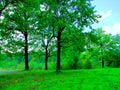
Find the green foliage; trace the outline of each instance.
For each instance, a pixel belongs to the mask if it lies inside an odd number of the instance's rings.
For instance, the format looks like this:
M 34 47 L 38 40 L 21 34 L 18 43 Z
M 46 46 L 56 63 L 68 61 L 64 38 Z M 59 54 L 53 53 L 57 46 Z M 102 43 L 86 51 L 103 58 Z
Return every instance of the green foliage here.
M 83 68 L 86 69 L 91 69 L 92 68 L 91 61 L 90 60 L 86 60 L 83 64 Z
M 63 1 L 57 0 L 33 0 L 35 1 L 29 0 L 14 0 L 14 3 L 12 3 L 8 0 L 3 4 L 7 4 L 6 5 L 11 8 L 6 8 L 2 14 L 4 18 L 0 23 L 0 61 L 4 61 L 8 62 L 6 69 L 9 65 L 10 67 L 9 62 L 12 66 L 15 65 L 15 68 L 21 64 L 18 63 L 22 63 L 21 66 L 19 67 L 22 67 L 23 63 L 23 56 L 25 46 L 25 35 L 27 32 L 28 36 L 28 45 L 29 61 L 31 69 L 44 69 L 44 63 L 45 55 L 44 57 L 45 52 L 45 48 L 47 45 L 47 51 L 49 59 L 48 60 L 48 65 L 50 69 L 55 69 L 56 67 L 56 60 L 57 48 L 62 48 L 61 51 L 61 68 L 64 69 L 83 69 L 98 68 L 100 67 L 102 58 L 106 59 L 105 60 L 105 65 L 108 66 L 115 67 L 119 67 L 120 65 L 119 61 L 120 61 L 119 56 L 120 52 L 120 35 L 113 36 L 109 34 L 106 34 L 103 30 L 99 29 L 91 29 L 92 24 L 97 22 L 97 20 L 100 16 L 96 14 L 96 12 L 94 9 L 90 0 L 67 0 Z M 89 32 L 84 32 L 87 26 L 88 29 L 90 27 L 91 31 Z M 0 9 L 4 7 L 5 5 L 1 4 L 0 5 Z M 47 44 L 45 47 L 45 39 L 47 39 Z M 61 43 L 59 47 L 56 46 L 57 43 Z M 61 32 L 60 36 L 58 36 L 58 32 Z M 58 37 L 62 38 L 58 42 Z M 7 5 L 9 1 L 11 6 Z M 21 58 L 22 56 L 22 60 L 18 60 L 18 58 Z M 21 56 L 20 56 L 16 54 L 21 53 Z M 6 55 L 9 55 L 6 60 Z M 42 5 L 43 7 L 44 10 L 42 10 Z M 2 54 L 5 53 L 5 56 Z
M 5 59 L 5 57 L 8 57 L 4 55 L 6 54 L 0 54 L 0 61 L 4 61 Z
M 92 63 L 90 59 L 90 58 L 89 54 L 87 58 L 87 56 L 84 55 L 86 54 L 82 54 L 79 59 L 79 57 L 70 57 L 63 60 L 62 61 L 61 68 L 64 69 L 91 69 L 92 67 Z
M 73 57 L 71 61 L 70 59 L 67 63 L 67 68 L 65 69 L 78 69 L 78 58 L 76 56 L 74 59 Z
M 81 53 L 79 59 L 81 60 L 79 62 L 82 66 L 82 68 L 87 69 L 91 69 L 92 68 L 91 59 L 91 53 L 88 51 Z

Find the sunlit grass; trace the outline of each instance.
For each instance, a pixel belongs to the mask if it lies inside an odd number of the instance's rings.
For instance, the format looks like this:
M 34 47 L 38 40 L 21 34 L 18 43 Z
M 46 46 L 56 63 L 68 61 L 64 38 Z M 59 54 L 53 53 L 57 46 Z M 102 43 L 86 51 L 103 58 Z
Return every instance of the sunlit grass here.
M 13 74 L 1 75 L 0 76 L 0 90 L 120 90 L 120 69 L 113 69 L 109 68 L 107 69 L 103 69 L 85 70 L 71 70 L 63 71 L 59 73 L 57 73 L 54 71 L 38 71 L 40 70 L 34 71 L 21 71 Z

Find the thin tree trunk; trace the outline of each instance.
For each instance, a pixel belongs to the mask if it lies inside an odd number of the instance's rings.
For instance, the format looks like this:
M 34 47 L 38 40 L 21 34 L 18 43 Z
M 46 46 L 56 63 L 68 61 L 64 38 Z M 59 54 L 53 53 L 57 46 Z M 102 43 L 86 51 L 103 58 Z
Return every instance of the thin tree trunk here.
M 26 33 L 28 32 L 24 33 L 25 39 L 25 70 L 29 70 L 28 57 L 28 33 Z
M 60 61 L 61 49 L 61 41 L 60 43 L 61 39 L 61 31 L 59 29 L 58 33 L 57 42 L 57 50 L 58 48 L 57 53 L 57 66 L 56 71 L 59 72 L 60 72 Z
M 46 53 L 45 58 L 45 70 L 48 70 L 48 47 L 46 45 L 45 50 Z
M 104 68 L 104 58 L 102 58 L 102 68 Z

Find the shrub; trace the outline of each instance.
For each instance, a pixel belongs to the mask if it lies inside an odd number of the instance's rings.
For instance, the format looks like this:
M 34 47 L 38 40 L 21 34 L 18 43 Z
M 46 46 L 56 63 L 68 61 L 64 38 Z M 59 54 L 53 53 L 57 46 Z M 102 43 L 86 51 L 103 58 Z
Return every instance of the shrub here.
M 92 67 L 91 61 L 90 60 L 86 60 L 83 65 L 83 68 L 86 69 L 91 69 Z
M 35 61 L 30 60 L 32 61 L 29 62 L 30 68 L 31 69 L 43 69 L 44 63 L 39 63 Z
M 48 69 L 56 69 L 56 62 L 52 61 L 48 62 Z
M 65 63 L 67 65 L 63 65 L 66 66 L 66 69 L 77 69 L 79 67 L 77 65 L 79 64 L 77 64 L 79 60 L 77 57 L 74 57 L 74 58 L 70 60 Z

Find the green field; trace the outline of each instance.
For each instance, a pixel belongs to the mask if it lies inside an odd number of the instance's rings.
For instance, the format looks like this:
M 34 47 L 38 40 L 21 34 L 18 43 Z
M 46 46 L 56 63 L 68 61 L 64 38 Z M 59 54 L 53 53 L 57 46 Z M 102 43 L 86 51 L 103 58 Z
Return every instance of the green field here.
M 66 70 L 59 72 L 61 73 L 56 73 L 56 72 L 51 70 L 47 71 L 38 71 L 40 70 L 34 71 L 27 71 L 7 72 L 5 73 L 1 72 L 0 79 L 0 90 L 120 90 L 120 69 L 110 68 L 106 69 L 100 69 L 82 70 Z

